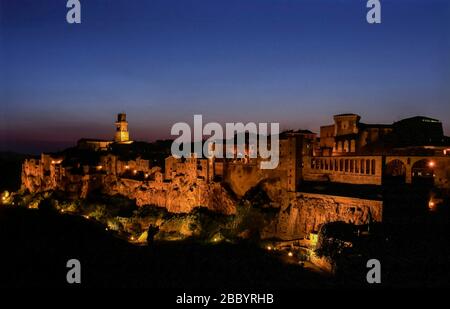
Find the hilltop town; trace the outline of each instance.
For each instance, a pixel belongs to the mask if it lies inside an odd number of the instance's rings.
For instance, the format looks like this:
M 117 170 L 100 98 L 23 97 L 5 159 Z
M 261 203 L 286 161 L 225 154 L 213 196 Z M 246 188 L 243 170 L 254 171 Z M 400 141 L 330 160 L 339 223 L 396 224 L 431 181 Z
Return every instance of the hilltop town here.
M 80 139 L 76 146 L 59 153 L 44 154 L 38 159 L 27 159 L 22 165 L 22 189 L 31 193 L 53 191 L 61 191 L 74 198 L 87 198 L 93 191 L 112 196 L 119 195 L 135 201 L 138 207 L 149 205 L 165 209 L 171 213 L 188 213 L 200 206 L 224 215 L 236 214 L 239 200 L 257 189 L 264 193 L 266 198 L 264 206 L 279 211 L 276 220 L 262 231 L 262 237 L 276 237 L 282 239 L 308 238 L 319 230 L 323 224 L 338 221 L 359 225 L 382 221 L 386 199 L 381 188 L 387 185 L 420 185 L 435 188 L 447 195 L 450 188 L 450 139 L 444 136 L 441 122 L 427 117 L 416 117 L 402 120 L 393 124 L 364 124 L 356 113 L 333 116 L 334 124 L 320 127 L 320 137 L 308 130 L 285 131 L 280 134 L 280 162 L 277 168 L 272 170 L 261 170 L 258 163 L 260 159 L 248 157 L 247 149 L 244 156 L 224 159 L 210 158 L 175 158 L 170 155 L 168 142 L 159 145 L 135 142 L 130 139 L 126 115 L 122 113 L 117 116 L 115 140 Z M 434 207 L 441 201 L 430 196 L 427 206 Z

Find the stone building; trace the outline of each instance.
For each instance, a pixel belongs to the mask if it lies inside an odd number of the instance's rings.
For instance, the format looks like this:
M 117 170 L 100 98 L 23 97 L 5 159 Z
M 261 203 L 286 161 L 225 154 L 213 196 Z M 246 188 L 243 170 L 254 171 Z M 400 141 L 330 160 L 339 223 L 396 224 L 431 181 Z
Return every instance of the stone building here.
M 105 151 L 109 149 L 109 147 L 113 142 L 113 141 L 98 139 L 94 139 L 84 138 L 79 140 L 78 139 L 77 146 L 79 149 L 83 149 L 97 151 Z
M 177 177 L 185 177 L 194 180 L 198 178 L 208 181 L 212 180 L 214 176 L 213 170 L 211 164 L 208 162 L 211 160 L 204 158 L 197 158 L 194 154 L 189 158 L 176 158 L 172 156 L 167 157 L 165 161 L 165 180 L 171 180 Z
M 361 116 L 354 114 L 341 114 L 334 116 L 334 125 L 321 126 L 320 131 L 320 151 L 322 156 L 326 156 L 350 154 L 359 154 L 364 151 L 365 147 L 370 144 L 374 144 L 390 134 L 393 130 L 393 125 L 375 124 L 365 124 L 360 122 Z M 373 149 L 371 154 L 374 154 Z
M 126 114 L 124 113 L 119 113 L 117 116 L 117 120 L 115 123 L 116 127 L 116 131 L 114 141 L 117 143 L 124 144 L 128 144 L 132 143 L 132 142 L 129 137 L 128 127 L 128 123 L 126 119 Z
M 410 118 L 404 119 L 393 124 L 395 135 L 395 140 L 397 147 L 427 146 L 442 146 L 448 144 L 448 139 L 444 136 L 442 124 L 439 120 L 427 117 L 418 116 Z
M 109 150 L 111 145 L 115 143 L 120 144 L 130 144 L 134 142 L 129 138 L 128 123 L 126 119 L 126 113 L 118 113 L 117 116 L 117 121 L 115 122 L 116 130 L 114 140 L 109 140 L 90 138 L 83 138 L 77 141 L 77 147 L 80 149 L 98 151 L 105 151 Z
M 379 124 L 365 124 L 360 122 L 360 116 L 353 114 L 343 114 L 334 116 L 334 125 L 321 126 L 319 145 L 315 155 L 311 159 L 309 164 L 304 165 L 303 175 L 305 180 L 334 182 L 354 184 L 362 184 L 381 185 L 388 179 L 394 178 L 401 179 L 406 183 L 425 180 L 432 183 L 441 188 L 450 188 L 450 174 L 448 170 L 450 163 L 447 151 L 450 147 L 449 139 L 444 136 L 441 122 L 435 119 L 424 117 L 415 117 L 402 120 L 391 125 Z
M 281 133 L 280 137 L 279 156 L 280 157 L 278 169 L 286 172 L 286 186 L 288 191 L 296 191 L 303 177 L 303 169 L 306 162 L 308 162 L 313 155 L 314 142 L 316 137 L 315 133 L 308 130 L 300 130 L 294 131 L 292 130 Z

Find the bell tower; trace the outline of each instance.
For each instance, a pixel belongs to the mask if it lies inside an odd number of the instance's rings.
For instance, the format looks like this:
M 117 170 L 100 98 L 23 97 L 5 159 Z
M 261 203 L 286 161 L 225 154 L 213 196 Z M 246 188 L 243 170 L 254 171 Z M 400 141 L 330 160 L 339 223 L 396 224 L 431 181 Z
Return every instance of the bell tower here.
M 128 126 L 128 122 L 126 120 L 126 114 L 124 113 L 119 113 L 117 116 L 117 121 L 115 122 L 116 130 L 115 137 L 114 141 L 117 143 L 126 143 L 124 144 L 132 143 L 129 138 Z

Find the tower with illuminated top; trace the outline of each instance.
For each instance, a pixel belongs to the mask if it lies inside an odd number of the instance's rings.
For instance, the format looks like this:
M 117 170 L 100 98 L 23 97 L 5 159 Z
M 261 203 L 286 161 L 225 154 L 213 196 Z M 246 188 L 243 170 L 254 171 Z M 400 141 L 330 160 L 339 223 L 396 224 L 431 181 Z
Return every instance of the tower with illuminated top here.
M 119 113 L 117 116 L 117 120 L 115 123 L 116 128 L 115 139 L 114 139 L 116 143 L 128 144 L 133 142 L 129 139 L 128 124 L 126 120 L 126 114 L 124 113 Z

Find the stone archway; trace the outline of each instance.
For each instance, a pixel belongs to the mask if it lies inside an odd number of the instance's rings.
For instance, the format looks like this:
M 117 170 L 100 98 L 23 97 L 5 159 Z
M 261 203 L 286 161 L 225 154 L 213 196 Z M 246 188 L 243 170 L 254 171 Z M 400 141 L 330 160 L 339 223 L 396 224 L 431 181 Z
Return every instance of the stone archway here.
M 395 159 L 386 164 L 384 171 L 383 178 L 383 182 L 388 182 L 405 183 L 406 181 L 406 176 L 407 172 L 405 163 L 399 159 Z
M 411 169 L 412 181 L 413 184 L 419 184 L 434 185 L 434 179 L 435 173 L 434 171 L 435 163 L 433 160 L 429 159 L 421 159 L 413 164 Z

